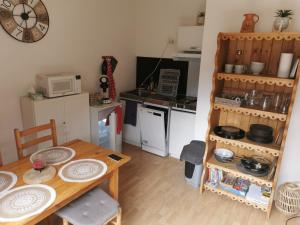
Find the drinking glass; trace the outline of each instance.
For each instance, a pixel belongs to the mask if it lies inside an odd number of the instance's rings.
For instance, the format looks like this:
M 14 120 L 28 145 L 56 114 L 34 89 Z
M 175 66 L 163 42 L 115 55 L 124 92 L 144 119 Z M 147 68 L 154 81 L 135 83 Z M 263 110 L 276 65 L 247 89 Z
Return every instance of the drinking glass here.
M 252 90 L 252 92 L 251 90 L 247 96 L 247 105 L 251 107 L 254 107 L 256 104 L 257 92 L 256 90 Z
M 281 110 L 281 113 L 286 114 L 288 113 L 290 101 L 290 97 L 289 95 L 285 95 L 282 102 L 281 108 L 280 112 Z
M 270 109 L 272 101 L 272 99 L 270 95 L 264 95 L 261 101 L 261 106 L 262 110 L 266 110 Z
M 274 111 L 279 111 L 280 107 L 282 103 L 282 94 L 278 93 L 276 93 L 273 99 L 273 107 Z

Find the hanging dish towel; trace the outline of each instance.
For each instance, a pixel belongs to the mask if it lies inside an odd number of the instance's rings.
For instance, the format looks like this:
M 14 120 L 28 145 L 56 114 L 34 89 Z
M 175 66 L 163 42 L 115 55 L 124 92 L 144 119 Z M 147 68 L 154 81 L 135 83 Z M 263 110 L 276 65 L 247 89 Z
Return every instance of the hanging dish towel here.
M 137 102 L 126 100 L 125 112 L 124 121 L 125 124 L 129 124 L 135 127 L 137 122 Z
M 122 131 L 122 124 L 123 126 L 122 119 L 123 115 L 122 114 L 122 108 L 120 106 L 116 106 L 118 107 L 115 107 L 114 111 L 116 115 L 116 134 L 120 134 Z M 109 126 L 110 124 L 110 114 L 109 114 L 106 119 L 106 124 L 104 125 Z
M 118 134 L 120 134 L 122 130 L 122 116 L 123 118 L 122 114 L 122 110 L 121 106 L 117 106 L 115 109 L 117 123 L 117 127 L 116 132 Z

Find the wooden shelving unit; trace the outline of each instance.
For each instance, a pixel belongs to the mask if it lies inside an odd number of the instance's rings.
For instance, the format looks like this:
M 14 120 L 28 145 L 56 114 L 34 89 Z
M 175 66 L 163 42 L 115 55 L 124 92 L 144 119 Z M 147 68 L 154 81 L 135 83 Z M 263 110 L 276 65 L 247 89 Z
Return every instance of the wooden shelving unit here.
M 215 59 L 215 70 L 213 76 L 213 86 L 211 96 L 211 104 L 206 142 L 207 144 L 204 160 L 204 169 L 200 191 L 207 190 L 220 195 L 226 196 L 233 200 L 237 201 L 261 210 L 267 213 L 267 217 L 269 217 L 272 209 L 274 195 L 279 173 L 285 145 L 290 119 L 292 113 L 297 87 L 300 75 L 300 70 L 298 70 L 295 79 L 277 78 L 277 71 L 280 58 L 280 54 L 284 52 L 293 53 L 295 59 L 300 58 L 300 33 L 219 33 L 217 43 L 217 51 Z M 260 185 L 265 185 L 272 188 L 272 192 L 268 205 L 262 205 L 251 202 L 245 198 L 221 189 L 207 184 L 210 168 L 218 169 L 233 176 L 248 180 L 252 183 Z M 223 93 L 236 94 L 240 95 L 254 89 L 266 93 L 281 93 L 290 96 L 290 105 L 287 115 L 273 111 L 264 111 L 259 108 L 238 107 L 225 105 L 219 103 L 215 103 L 215 97 L 219 96 Z M 264 124 L 272 127 L 274 131 L 274 137 L 283 129 L 283 139 L 280 145 L 272 144 L 261 144 L 248 140 L 246 137 L 238 140 L 225 139 L 214 134 L 213 130 L 215 126 L 229 125 L 241 128 L 247 132 L 251 124 L 255 123 Z M 275 169 L 273 176 L 257 177 L 244 173 L 237 169 L 237 160 L 230 163 L 222 163 L 216 160 L 213 155 L 215 149 L 221 147 L 231 149 L 237 157 L 237 159 L 243 156 L 250 156 L 257 155 L 267 159 L 273 163 Z M 262 75 L 240 74 L 227 74 L 223 72 L 225 63 L 235 64 L 250 65 L 251 61 L 265 62 L 265 68 Z

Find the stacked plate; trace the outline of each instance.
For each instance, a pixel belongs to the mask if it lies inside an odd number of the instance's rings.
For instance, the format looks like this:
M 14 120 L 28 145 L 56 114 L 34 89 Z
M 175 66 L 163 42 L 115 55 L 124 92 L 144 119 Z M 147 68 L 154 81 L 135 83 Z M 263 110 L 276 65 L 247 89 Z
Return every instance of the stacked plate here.
M 273 141 L 273 128 L 269 126 L 260 124 L 252 124 L 248 133 L 247 132 L 247 137 L 248 139 L 258 143 L 266 143 L 264 144 L 272 143 Z
M 228 139 L 242 139 L 245 135 L 245 131 L 242 130 L 242 129 L 232 126 L 216 126 L 214 129 L 214 133 L 219 136 Z

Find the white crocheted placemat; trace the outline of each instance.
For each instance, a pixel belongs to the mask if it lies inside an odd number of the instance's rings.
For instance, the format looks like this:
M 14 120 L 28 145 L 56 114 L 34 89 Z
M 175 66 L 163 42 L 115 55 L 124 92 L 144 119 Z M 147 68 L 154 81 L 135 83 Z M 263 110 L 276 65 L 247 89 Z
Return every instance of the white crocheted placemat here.
M 73 161 L 65 165 L 59 170 L 58 174 L 61 178 L 63 180 L 67 182 L 86 182 L 94 180 L 99 178 L 105 174 L 107 170 L 107 165 L 102 161 L 94 159 L 83 159 L 79 160 Z
M 17 181 L 17 176 L 13 173 L 12 172 L 0 171 L 0 193 L 2 193 L 9 190 L 13 187 L 14 187 Z
M 67 162 L 72 159 L 75 155 L 76 153 L 73 149 L 65 147 L 50 147 L 52 148 L 43 149 L 31 155 L 30 159 L 32 163 L 37 159 L 43 159 L 45 162 L 46 160 L 47 165 L 59 165 Z
M 0 222 L 15 222 L 20 221 L 35 215 L 39 214 L 49 207 L 55 200 L 56 196 L 56 192 L 52 187 L 45 185 L 38 184 L 36 185 L 28 185 L 19 187 L 11 190 L 0 196 Z

